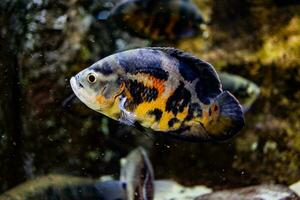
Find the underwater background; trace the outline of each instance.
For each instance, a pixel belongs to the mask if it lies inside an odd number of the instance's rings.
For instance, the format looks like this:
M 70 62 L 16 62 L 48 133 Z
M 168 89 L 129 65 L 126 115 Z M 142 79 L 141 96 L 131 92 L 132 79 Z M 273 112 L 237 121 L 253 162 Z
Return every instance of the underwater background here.
M 139 145 L 148 150 L 154 169 L 156 179 L 172 179 L 186 186 L 202 184 L 215 189 L 233 188 L 264 183 L 275 183 L 289 185 L 300 180 L 300 16 L 300 3 L 295 0 L 243 0 L 192 0 L 202 12 L 204 19 L 208 22 L 205 34 L 199 34 L 192 37 L 169 41 L 165 40 L 156 41 L 136 36 L 108 20 L 99 20 L 99 13 L 111 9 L 117 1 L 93 0 L 31 0 L 1 0 L 0 5 L 0 107 L 0 193 L 34 177 L 55 173 L 96 178 L 105 175 L 118 176 L 120 167 L 119 160 Z M 252 81 L 260 87 L 260 95 L 245 115 L 246 127 L 234 138 L 222 143 L 191 143 L 161 136 L 149 136 L 127 126 L 122 125 L 91 110 L 78 101 L 67 107 L 62 104 L 72 92 L 69 85 L 70 77 L 102 58 L 119 51 L 145 46 L 170 46 L 185 50 L 213 64 L 218 71 L 224 71 L 239 75 Z

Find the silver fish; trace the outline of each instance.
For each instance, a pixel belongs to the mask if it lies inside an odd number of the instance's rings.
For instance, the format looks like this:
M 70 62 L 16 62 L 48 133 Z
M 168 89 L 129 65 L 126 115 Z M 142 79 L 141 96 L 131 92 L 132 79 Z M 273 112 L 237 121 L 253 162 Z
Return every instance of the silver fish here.
M 145 151 L 141 146 L 131 152 L 126 158 L 121 160 L 121 168 L 120 181 L 126 183 L 127 197 L 128 200 L 153 200 L 154 196 L 154 174 L 152 166 L 150 161 Z

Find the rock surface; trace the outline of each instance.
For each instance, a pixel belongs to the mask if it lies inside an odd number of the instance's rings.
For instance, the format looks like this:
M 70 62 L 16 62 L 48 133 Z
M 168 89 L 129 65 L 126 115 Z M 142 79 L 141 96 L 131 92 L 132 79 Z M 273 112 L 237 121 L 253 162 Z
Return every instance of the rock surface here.
M 238 189 L 219 191 L 204 195 L 197 198 L 194 200 L 229 200 L 227 199 L 234 200 L 252 200 L 256 199 L 263 200 L 299 200 L 300 198 L 298 195 L 297 195 L 287 187 L 280 185 L 260 185 L 258 186 L 254 186 Z
M 294 191 L 294 192 L 300 196 L 300 181 L 297 182 L 291 185 L 290 186 L 289 188 Z

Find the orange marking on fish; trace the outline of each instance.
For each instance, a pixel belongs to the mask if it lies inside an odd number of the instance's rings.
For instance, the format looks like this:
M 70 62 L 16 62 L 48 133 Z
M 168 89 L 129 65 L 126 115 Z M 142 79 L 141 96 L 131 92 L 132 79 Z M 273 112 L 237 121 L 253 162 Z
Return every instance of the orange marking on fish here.
M 135 80 L 136 80 L 141 83 L 146 87 L 153 88 L 153 87 L 158 90 L 158 96 L 160 96 L 165 90 L 165 80 L 162 80 L 153 76 L 148 74 L 149 73 L 139 73 L 135 75 L 132 75 L 131 78 Z
M 166 98 L 159 96 L 156 100 L 149 102 L 144 102 L 138 105 L 134 111 L 134 112 L 136 115 L 137 119 L 141 120 L 142 125 L 146 127 L 151 127 L 156 130 L 164 131 L 168 129 L 168 123 L 167 123 L 170 118 L 174 117 L 173 113 L 164 112 L 162 113 L 162 117 L 159 122 L 156 122 L 154 116 L 152 115 L 146 115 L 147 112 L 156 108 L 162 108 L 164 107 L 167 100 Z
M 211 106 L 209 105 L 204 105 L 203 107 L 202 116 L 200 120 L 202 124 L 206 127 L 210 122 L 211 120 L 211 116 L 209 114 L 209 110 Z
M 106 100 L 104 96 L 100 95 L 96 96 L 96 99 L 99 104 L 104 104 Z
M 149 76 L 149 78 L 152 82 L 154 88 L 155 87 L 158 91 L 158 96 L 160 96 L 165 90 L 165 85 L 164 87 L 165 81 L 160 79 L 159 79 L 152 76 Z
M 125 91 L 125 83 L 123 82 L 122 81 L 119 92 L 113 97 L 115 99 Z
M 215 103 L 213 103 L 210 108 L 211 112 L 211 118 L 216 119 L 219 115 L 219 106 Z
M 128 89 L 125 89 L 124 91 L 125 95 L 128 100 L 128 101 L 132 101 L 134 97 L 132 96 Z
M 214 121 L 218 119 L 220 113 L 219 106 L 215 103 L 212 104 L 204 107 L 206 108 L 203 109 L 203 115 L 201 121 L 204 125 L 206 127 Z

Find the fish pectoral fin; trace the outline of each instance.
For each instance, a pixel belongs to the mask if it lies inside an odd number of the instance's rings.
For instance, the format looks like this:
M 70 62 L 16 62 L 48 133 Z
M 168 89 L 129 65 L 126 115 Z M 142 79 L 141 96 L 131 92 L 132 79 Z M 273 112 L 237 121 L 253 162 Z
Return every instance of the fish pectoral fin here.
M 147 132 L 143 126 L 137 121 L 136 122 L 136 117 L 134 113 L 131 112 L 126 110 L 125 106 L 127 98 L 126 97 L 122 97 L 120 101 L 119 107 L 121 112 L 120 115 L 119 121 L 120 123 L 128 125 L 133 126 L 139 131 L 143 133 L 146 133 L 147 136 L 150 136 L 147 133 Z
M 121 111 L 119 121 L 121 123 L 132 126 L 135 124 L 135 114 L 131 112 L 126 110 L 125 106 L 127 98 L 126 97 L 122 97 L 119 105 L 120 111 Z

